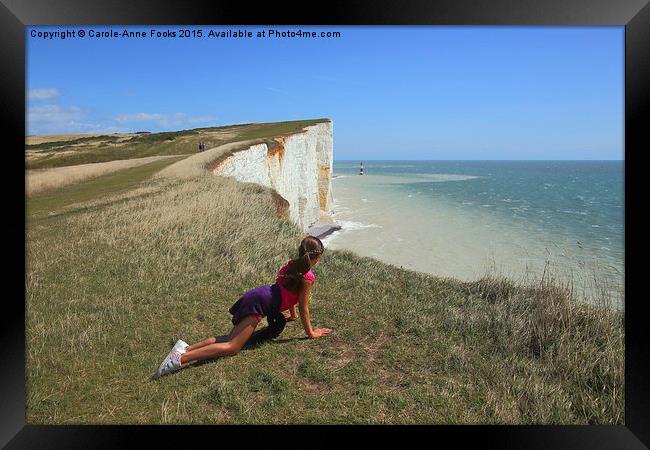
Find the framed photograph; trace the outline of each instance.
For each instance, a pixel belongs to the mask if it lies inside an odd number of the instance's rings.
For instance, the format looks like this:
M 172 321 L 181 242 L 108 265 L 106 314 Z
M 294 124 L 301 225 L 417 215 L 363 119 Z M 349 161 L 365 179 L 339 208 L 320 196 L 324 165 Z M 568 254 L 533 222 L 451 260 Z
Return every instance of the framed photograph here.
M 226 2 L 105 2 L 92 4 L 75 1 L 4 2 L 0 7 L 5 145 L 9 161 L 5 184 L 12 249 L 8 280 L 15 291 L 5 303 L 2 443 L 7 448 L 109 448 L 147 445 L 186 445 L 201 440 L 247 440 L 242 428 L 276 434 L 274 439 L 308 446 L 315 433 L 333 433 L 332 446 L 349 437 L 445 439 L 461 447 L 518 448 L 643 449 L 650 445 L 647 335 L 642 302 L 631 287 L 640 276 L 636 267 L 640 156 L 648 144 L 641 113 L 647 108 L 650 8 L 644 1 L 606 2 L 363 2 L 311 5 L 292 3 L 251 6 Z

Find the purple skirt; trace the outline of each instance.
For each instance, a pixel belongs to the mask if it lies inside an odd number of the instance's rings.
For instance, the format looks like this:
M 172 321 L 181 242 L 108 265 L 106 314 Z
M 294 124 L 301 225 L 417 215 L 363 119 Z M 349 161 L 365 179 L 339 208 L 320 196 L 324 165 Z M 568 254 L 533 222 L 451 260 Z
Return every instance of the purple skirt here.
M 232 320 L 233 326 L 237 324 L 245 317 L 250 315 L 267 316 L 278 313 L 281 305 L 281 291 L 277 284 L 271 285 L 263 285 L 250 290 L 246 292 L 230 307 L 229 311 L 233 316 Z

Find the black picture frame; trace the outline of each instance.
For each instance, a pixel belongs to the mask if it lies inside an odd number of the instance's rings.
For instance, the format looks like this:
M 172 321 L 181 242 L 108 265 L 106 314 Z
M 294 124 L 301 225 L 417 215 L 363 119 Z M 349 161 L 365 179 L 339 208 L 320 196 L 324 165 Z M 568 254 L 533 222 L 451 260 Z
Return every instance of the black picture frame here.
M 188 446 L 197 439 L 207 439 L 219 446 L 230 436 L 253 436 L 251 426 L 39 426 L 26 424 L 25 355 L 25 181 L 24 177 L 25 101 L 25 27 L 34 25 L 167 24 L 404 25 L 618 25 L 625 27 L 625 293 L 629 294 L 640 277 L 634 259 L 642 250 L 635 243 L 634 232 L 642 223 L 635 212 L 642 199 L 639 177 L 641 154 L 648 146 L 642 113 L 648 109 L 648 76 L 650 69 L 650 6 L 643 0 L 594 1 L 584 0 L 502 0 L 478 3 L 470 0 L 420 1 L 359 0 L 346 2 L 339 0 L 316 4 L 317 8 L 303 2 L 266 2 L 253 6 L 245 2 L 213 0 L 175 2 L 164 0 L 85 2 L 81 0 L 3 0 L 0 5 L 1 115 L 7 130 L 2 141 L 5 169 L 2 181 L 5 204 L 5 227 L 9 232 L 4 244 L 10 243 L 6 280 L 12 289 L 4 296 L 2 320 L 2 346 L 0 444 L 9 448 L 123 448 L 154 445 Z M 319 446 L 341 445 L 341 434 L 358 433 L 379 442 L 396 433 L 409 439 L 423 439 L 433 445 L 437 442 L 454 442 L 453 447 L 482 446 L 504 449 L 517 448 L 545 449 L 558 448 L 587 449 L 641 449 L 650 446 L 650 387 L 648 326 L 643 323 L 643 296 L 626 295 L 625 390 L 625 426 L 559 426 L 413 426 L 267 427 L 259 436 L 268 443 L 270 433 L 277 434 L 279 444 L 309 442 Z

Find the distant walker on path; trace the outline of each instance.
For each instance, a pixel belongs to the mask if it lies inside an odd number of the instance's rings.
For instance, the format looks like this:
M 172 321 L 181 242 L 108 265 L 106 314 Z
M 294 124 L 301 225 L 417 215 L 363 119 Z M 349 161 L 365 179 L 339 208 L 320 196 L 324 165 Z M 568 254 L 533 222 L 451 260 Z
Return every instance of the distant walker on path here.
M 359 175 L 364 175 L 364 171 L 363 162 L 361 162 L 360 167 Z

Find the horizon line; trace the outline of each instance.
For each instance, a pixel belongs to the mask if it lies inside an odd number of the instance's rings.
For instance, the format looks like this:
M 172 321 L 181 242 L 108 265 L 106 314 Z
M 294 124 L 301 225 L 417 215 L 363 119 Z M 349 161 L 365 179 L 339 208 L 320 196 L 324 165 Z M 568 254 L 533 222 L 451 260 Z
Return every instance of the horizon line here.
M 620 159 L 334 159 L 334 162 L 355 162 L 359 161 L 378 162 L 390 161 L 391 162 L 407 161 L 412 162 L 449 161 L 459 161 L 463 162 L 470 161 L 568 161 L 566 162 L 575 161 L 620 161 L 622 162 L 626 160 L 624 158 Z

